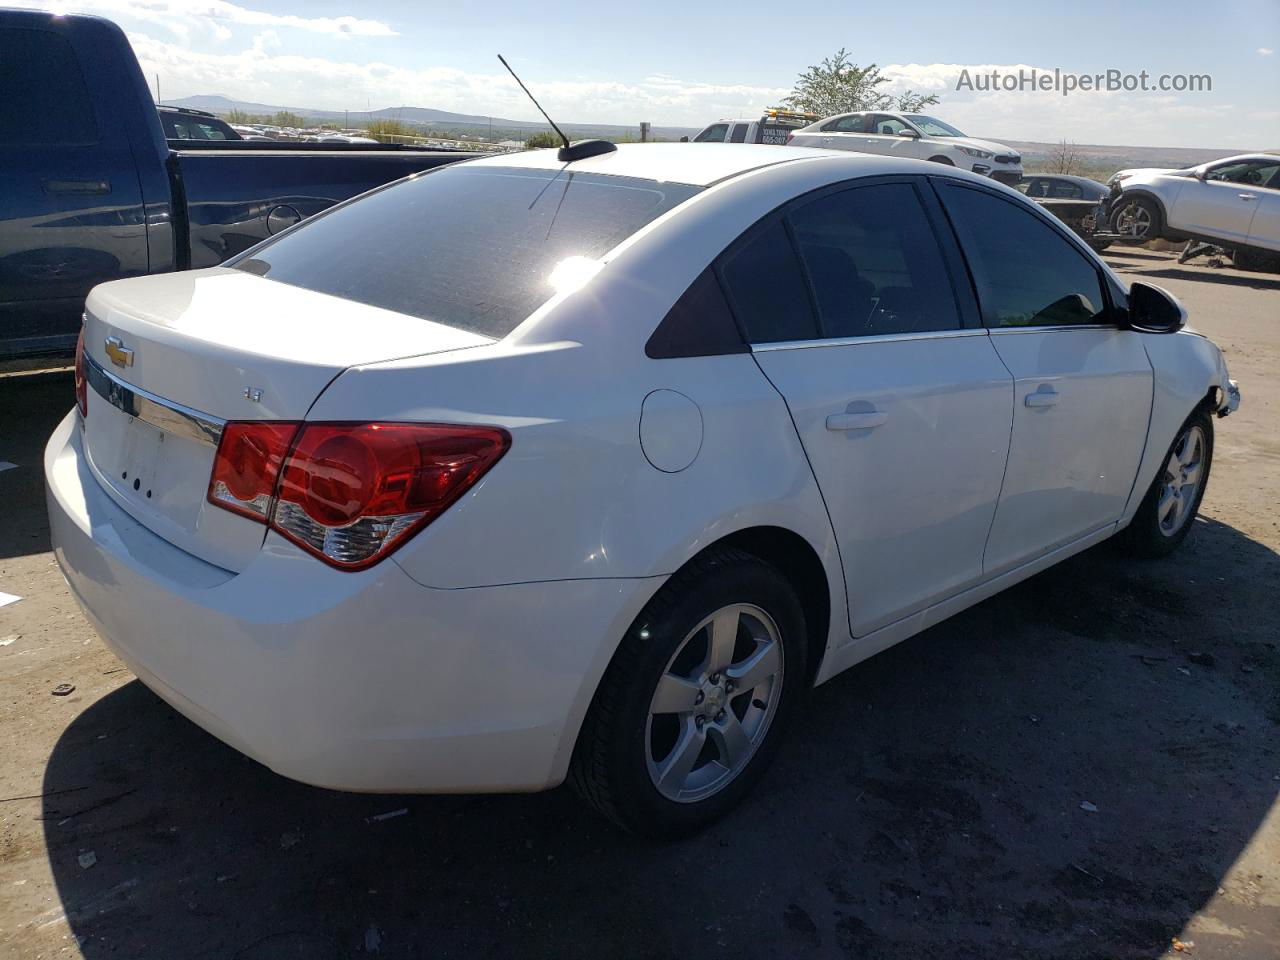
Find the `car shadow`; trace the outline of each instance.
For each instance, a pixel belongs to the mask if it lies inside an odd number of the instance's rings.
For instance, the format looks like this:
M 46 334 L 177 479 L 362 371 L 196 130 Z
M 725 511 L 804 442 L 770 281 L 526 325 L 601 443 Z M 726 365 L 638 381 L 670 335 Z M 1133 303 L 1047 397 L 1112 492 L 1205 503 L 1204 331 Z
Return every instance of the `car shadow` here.
M 693 840 L 656 844 L 618 833 L 560 790 L 536 796 L 430 797 L 339 794 L 289 782 L 226 747 L 176 714 L 135 680 L 97 702 L 70 724 L 49 758 L 44 781 L 47 851 L 68 923 L 86 957 L 244 958 L 386 956 L 688 957 L 697 955 L 902 957 L 1156 957 L 1211 898 L 1275 801 L 1280 694 L 1275 632 L 1280 556 L 1232 527 L 1202 519 L 1185 549 L 1168 560 L 1138 564 L 1105 543 L 873 659 L 813 692 L 770 773 L 738 812 Z M 77 861 L 88 850 L 97 858 L 90 870 Z
M 49 529 L 44 504 L 43 449 L 50 434 L 75 403 L 74 378 L 70 371 L 57 371 L 0 377 L 0 460 L 16 465 L 0 471 L 0 502 L 11 505 L 34 505 L 29 509 L 8 509 L 6 522 L 0 525 L 0 560 L 50 551 Z
M 1133 275 L 1144 278 L 1152 277 L 1192 281 L 1199 281 L 1247 287 L 1259 290 L 1280 290 L 1280 278 L 1273 279 L 1257 274 L 1220 271 L 1208 272 L 1173 267 L 1162 269 L 1142 269 Z

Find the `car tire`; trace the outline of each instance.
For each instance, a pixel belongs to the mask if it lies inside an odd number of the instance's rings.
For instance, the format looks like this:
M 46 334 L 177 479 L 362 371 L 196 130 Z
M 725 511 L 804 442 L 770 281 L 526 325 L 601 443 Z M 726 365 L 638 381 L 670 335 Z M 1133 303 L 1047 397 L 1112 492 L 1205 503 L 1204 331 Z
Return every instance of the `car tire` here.
M 1126 245 L 1138 245 L 1161 238 L 1164 232 L 1164 222 L 1163 213 L 1158 203 L 1148 197 L 1140 195 L 1121 196 L 1113 205 L 1108 218 L 1111 233 L 1125 235 L 1119 242 Z M 1133 233 L 1129 224 L 1124 223 L 1126 216 L 1137 221 L 1136 227 L 1141 227 L 1142 233 Z
M 955 167 L 955 163 L 952 160 L 945 156 L 938 155 L 929 158 L 929 162 L 933 162 Z
M 1104 251 L 1110 247 L 1111 243 L 1110 239 L 1099 239 L 1090 237 L 1087 241 L 1089 245 L 1095 252 L 1100 253 Z
M 1179 430 L 1164 459 L 1135 516 L 1123 533 L 1123 543 L 1131 554 L 1145 558 L 1157 558 L 1169 555 L 1184 541 L 1191 531 L 1208 482 L 1212 462 L 1214 438 L 1213 419 L 1203 406 L 1191 415 Z M 1194 486 L 1184 482 L 1193 464 L 1198 470 Z
M 676 573 L 652 598 L 630 628 L 605 673 L 583 723 L 571 764 L 569 783 L 586 802 L 620 827 L 641 835 L 672 838 L 693 834 L 727 813 L 745 796 L 767 768 L 807 682 L 806 623 L 802 606 L 791 584 L 776 568 L 753 555 L 731 548 L 713 548 Z M 715 649 L 730 650 L 727 666 L 716 662 Z

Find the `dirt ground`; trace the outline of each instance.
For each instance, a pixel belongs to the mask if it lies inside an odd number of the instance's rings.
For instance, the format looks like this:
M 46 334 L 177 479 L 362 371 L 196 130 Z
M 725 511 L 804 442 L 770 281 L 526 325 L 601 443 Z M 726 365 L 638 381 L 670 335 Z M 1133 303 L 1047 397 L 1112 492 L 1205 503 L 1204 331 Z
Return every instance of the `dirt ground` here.
M 1280 276 L 1178 266 L 1170 255 L 1119 250 L 1108 255 L 1124 273 L 1147 276 L 1182 296 L 1196 326 L 1225 346 L 1245 407 L 1218 425 L 1216 460 L 1201 519 L 1183 551 L 1166 561 L 1134 564 L 1104 544 L 891 650 L 815 691 L 769 775 L 737 814 L 693 841 L 658 846 L 618 834 L 560 790 L 539 796 L 415 797 L 341 795 L 293 784 L 239 755 L 171 711 L 104 650 L 76 608 L 50 555 L 39 464 L 43 442 L 73 399 L 68 373 L 0 377 L 0 460 L 18 464 L 0 473 L 0 590 L 23 597 L 0 614 L 0 957 L 174 958 L 591 957 L 1107 958 L 1277 958 L 1280 944 Z

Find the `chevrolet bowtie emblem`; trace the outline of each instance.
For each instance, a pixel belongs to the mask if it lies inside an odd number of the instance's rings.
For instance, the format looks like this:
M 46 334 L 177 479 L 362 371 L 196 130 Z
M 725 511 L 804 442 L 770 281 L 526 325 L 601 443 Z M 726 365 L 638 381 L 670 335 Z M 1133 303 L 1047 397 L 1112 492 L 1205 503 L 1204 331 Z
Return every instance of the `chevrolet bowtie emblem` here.
M 132 366 L 134 357 L 134 351 L 123 346 L 122 339 L 113 336 L 105 339 L 105 352 L 114 365 L 123 368 Z

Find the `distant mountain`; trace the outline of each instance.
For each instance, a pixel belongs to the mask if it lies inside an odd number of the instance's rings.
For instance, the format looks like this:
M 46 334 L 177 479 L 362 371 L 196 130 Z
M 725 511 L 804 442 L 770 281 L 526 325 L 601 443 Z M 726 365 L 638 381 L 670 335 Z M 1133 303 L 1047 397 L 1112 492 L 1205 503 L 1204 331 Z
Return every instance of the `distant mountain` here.
M 168 105 L 197 109 L 223 115 L 235 110 L 261 115 L 287 111 L 311 120 L 326 122 L 347 122 L 356 126 L 374 119 L 394 119 L 411 125 L 453 130 L 464 129 L 475 131 L 493 129 L 495 135 L 546 130 L 550 127 L 543 121 L 522 121 L 478 115 L 456 113 L 427 108 L 405 106 L 368 111 L 338 111 L 299 107 L 285 107 L 232 99 L 221 95 L 197 95 L 179 99 L 162 101 Z M 560 124 L 563 129 L 574 134 L 610 137 L 639 136 L 639 125 L 582 124 L 565 122 Z M 681 136 L 691 136 L 701 129 L 669 126 L 654 126 L 652 136 L 667 139 L 677 139 Z

